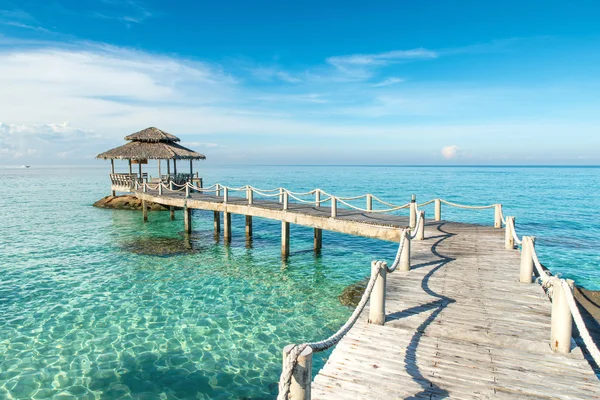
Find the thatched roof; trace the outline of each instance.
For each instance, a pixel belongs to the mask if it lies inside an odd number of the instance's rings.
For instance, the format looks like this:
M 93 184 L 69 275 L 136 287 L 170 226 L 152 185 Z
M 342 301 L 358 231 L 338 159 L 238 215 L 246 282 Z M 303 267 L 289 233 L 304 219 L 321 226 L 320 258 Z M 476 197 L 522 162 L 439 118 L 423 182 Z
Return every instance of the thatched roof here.
M 151 142 L 133 141 L 124 145 L 107 151 L 96 156 L 96 158 L 105 159 L 127 159 L 136 160 L 159 159 L 189 159 L 196 160 L 205 159 L 205 156 L 174 142 Z
M 125 140 L 137 141 L 144 142 L 178 142 L 181 140 L 179 138 L 166 132 L 154 127 L 150 127 L 145 129 L 127 136 L 126 135 Z

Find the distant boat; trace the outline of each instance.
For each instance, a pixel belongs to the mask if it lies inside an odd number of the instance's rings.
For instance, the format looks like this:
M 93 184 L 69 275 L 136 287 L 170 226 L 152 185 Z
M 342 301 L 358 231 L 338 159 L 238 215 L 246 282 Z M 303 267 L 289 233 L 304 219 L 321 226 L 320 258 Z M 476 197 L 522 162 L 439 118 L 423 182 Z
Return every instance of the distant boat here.
M 30 168 L 30 165 L 23 165 L 23 168 Z

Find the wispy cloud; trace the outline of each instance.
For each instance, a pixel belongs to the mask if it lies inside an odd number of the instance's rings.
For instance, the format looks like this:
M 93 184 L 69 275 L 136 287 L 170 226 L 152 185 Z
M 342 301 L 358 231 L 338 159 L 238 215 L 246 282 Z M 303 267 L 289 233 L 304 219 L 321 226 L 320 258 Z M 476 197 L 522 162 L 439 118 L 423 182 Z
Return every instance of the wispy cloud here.
M 400 78 L 394 77 L 390 77 L 372 85 L 372 86 L 377 87 L 383 87 L 393 85 L 400 83 L 405 82 L 405 80 Z

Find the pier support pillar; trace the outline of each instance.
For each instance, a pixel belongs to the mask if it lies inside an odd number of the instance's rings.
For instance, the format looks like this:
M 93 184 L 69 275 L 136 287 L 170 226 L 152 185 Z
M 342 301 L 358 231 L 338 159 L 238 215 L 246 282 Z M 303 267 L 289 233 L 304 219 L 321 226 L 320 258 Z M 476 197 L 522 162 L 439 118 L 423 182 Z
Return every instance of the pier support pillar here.
M 495 207 L 495 217 L 494 226 L 497 230 L 498 229 L 502 228 L 502 205 L 500 204 L 496 204 Z
M 170 218 L 171 220 L 175 220 L 175 208 L 174 206 L 170 206 L 169 208 L 170 212 Z
M 311 347 L 307 346 L 298 357 L 297 362 L 293 370 L 288 399 L 293 400 L 311 400 L 312 360 L 313 351 Z M 289 345 L 283 348 L 283 366 L 285 367 L 288 354 L 292 350 L 295 345 Z
M 322 247 L 322 229 L 316 228 L 314 228 L 314 250 L 317 254 L 321 251 Z
M 441 221 L 441 200 L 439 199 L 435 199 L 435 215 L 434 217 L 435 221 Z
M 508 216 L 506 217 L 505 236 L 505 249 L 510 250 L 514 250 L 515 244 L 513 233 L 513 228 L 515 221 L 515 217 Z
M 246 239 L 247 241 L 251 241 L 252 239 L 252 216 L 247 215 L 245 216 L 246 224 Z
M 534 265 L 533 258 L 533 254 L 535 243 L 535 237 L 529 236 L 524 236 L 522 240 L 521 262 L 520 267 L 520 283 L 532 283 L 533 279 L 533 271 Z
M 385 263 L 373 261 L 371 266 L 372 270 L 378 269 L 379 276 L 377 278 L 370 297 L 369 314 L 368 322 L 371 324 L 384 325 L 385 321 L 385 310 L 386 288 L 386 280 L 387 266 Z
M 282 221 L 282 226 L 281 247 L 281 254 L 283 258 L 287 258 L 289 255 L 289 237 L 290 223 L 285 221 Z
M 192 232 L 192 224 L 191 217 L 192 209 L 185 206 L 184 211 L 184 231 L 187 235 L 188 234 Z
M 214 234 L 217 238 L 220 234 L 220 212 L 218 211 L 214 211 Z
M 569 353 L 571 348 L 572 324 L 572 316 L 567 301 L 566 294 L 565 294 L 559 278 L 554 277 L 552 283 L 553 287 L 552 296 L 551 332 L 551 347 L 553 351 L 563 353 Z M 568 279 L 569 290 L 573 291 L 573 281 Z
M 223 225 L 223 234 L 225 243 L 230 243 L 231 241 L 231 214 L 226 212 L 223 212 L 223 220 L 224 218 Z
M 416 237 L 414 238 L 417 240 L 424 240 L 425 238 L 425 211 L 420 211 L 420 215 L 421 221 L 418 228 Z
M 404 234 L 406 235 L 405 240 L 404 246 L 402 251 L 400 260 L 400 264 L 398 268 L 401 271 L 410 271 L 411 263 L 411 255 L 410 257 L 411 249 L 411 240 L 409 236 L 409 231 L 405 229 Z
M 416 195 L 413 194 L 411 199 L 410 206 L 410 207 L 409 228 L 414 229 L 416 225 L 416 221 L 417 217 L 416 213 L 417 209 L 416 199 Z
M 146 222 L 148 221 L 148 206 L 146 200 L 142 200 L 142 205 L 143 221 Z

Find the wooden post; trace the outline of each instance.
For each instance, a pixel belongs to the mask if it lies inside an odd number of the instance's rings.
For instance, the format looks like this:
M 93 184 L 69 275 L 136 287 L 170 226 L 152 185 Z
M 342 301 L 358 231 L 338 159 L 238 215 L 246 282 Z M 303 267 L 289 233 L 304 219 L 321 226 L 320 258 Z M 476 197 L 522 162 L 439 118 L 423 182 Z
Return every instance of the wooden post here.
M 331 217 L 334 218 L 337 216 L 337 199 L 336 197 L 332 197 L 331 200 Z
M 553 351 L 563 353 L 569 353 L 571 348 L 572 324 L 572 316 L 567 301 L 566 295 L 563 289 L 559 278 L 555 277 L 552 280 L 553 291 L 552 298 L 551 331 L 551 347 Z M 573 281 L 568 279 L 569 289 L 572 293 Z
M 505 249 L 510 250 L 514 250 L 515 243 L 513 235 L 513 227 L 512 229 L 515 219 L 515 217 L 507 216 L 506 218 L 505 235 Z
M 163 191 L 162 182 L 159 181 L 158 186 L 158 193 L 161 197 L 163 193 Z
M 247 195 L 248 203 L 249 205 L 253 205 L 253 189 L 250 187 L 248 187 L 247 190 Z
M 311 347 L 307 346 L 299 356 L 296 364 L 293 370 L 288 400 L 311 400 L 312 361 L 313 352 Z M 295 345 L 289 345 L 283 348 L 283 365 L 286 365 L 287 356 L 294 346 Z
M 494 226 L 497 230 L 498 229 L 502 228 L 502 205 L 500 204 L 496 204 L 495 207 L 495 219 Z
M 173 159 L 174 175 L 177 175 L 177 168 L 176 159 Z
M 252 216 L 248 215 L 245 216 L 246 224 L 246 240 L 248 241 L 252 240 Z
M 172 191 L 174 190 L 174 184 L 172 180 L 169 180 L 169 190 Z
M 416 225 L 416 219 L 417 217 L 416 212 L 417 208 L 416 199 L 416 195 L 413 194 L 411 199 L 410 206 L 410 207 L 409 228 L 414 229 Z
M 371 194 L 367 194 L 366 201 L 366 207 L 367 211 L 372 211 L 373 199 Z
M 158 173 L 159 181 L 162 182 L 161 164 L 161 160 L 159 159 L 157 160 L 158 164 Z
M 314 251 L 317 253 L 321 251 L 322 247 L 322 229 L 316 228 L 314 228 Z
M 218 183 L 217 182 L 215 189 L 216 189 L 215 193 L 217 197 L 220 197 L 221 195 L 221 185 Z
M 285 191 L 283 195 L 283 210 L 288 210 L 289 204 L 289 195 L 287 191 Z
M 378 273 L 370 298 L 369 313 L 369 317 L 368 322 L 371 324 L 380 325 L 384 325 L 385 321 L 385 310 L 386 288 L 386 271 L 387 266 L 385 263 L 373 261 L 371 266 L 372 270 L 377 269 Z
M 175 220 L 175 208 L 174 206 L 170 206 L 169 208 L 170 212 L 170 218 L 171 220 Z
M 220 234 L 220 212 L 218 211 L 214 211 L 214 233 L 217 238 Z
M 111 184 L 112 182 L 112 175 L 114 175 L 115 174 L 114 159 L 111 159 Z M 117 193 L 113 190 L 111 190 L 111 195 L 114 197 L 116 194 Z
M 142 206 L 143 218 L 143 222 L 147 222 L 148 220 L 148 209 L 146 200 L 142 200 Z
M 287 258 L 289 255 L 289 235 L 290 223 L 285 221 L 282 221 L 282 226 L 281 247 L 281 254 L 283 258 Z
M 186 182 L 185 185 L 185 196 L 186 198 L 190 198 L 190 191 L 189 182 Z
M 416 237 L 414 238 L 417 240 L 424 240 L 425 238 L 425 212 L 423 209 L 421 212 L 420 210 L 421 222 L 418 228 Z
M 132 173 L 132 164 L 131 159 L 127 160 L 129 161 L 129 173 L 131 179 Z
M 228 201 L 228 187 L 224 187 L 223 190 L 223 203 L 227 203 Z
M 188 234 L 192 232 L 192 226 L 191 215 L 192 209 L 188 207 L 184 207 L 184 231 L 187 235 Z
M 411 254 L 410 256 L 411 248 L 410 230 L 405 230 L 404 233 L 406 237 L 405 240 L 404 246 L 402 250 L 400 261 L 399 270 L 402 271 L 410 271 L 411 263 Z
M 321 196 L 320 189 L 316 189 L 315 194 L 315 203 L 316 207 L 320 207 L 321 206 L 321 202 L 320 198 Z
M 193 177 L 193 161 L 192 159 L 188 160 L 190 161 L 190 182 Z
M 524 236 L 522 240 L 521 262 L 520 265 L 520 282 L 523 283 L 529 283 L 529 284 L 533 282 L 533 271 L 534 265 L 533 258 L 533 254 L 535 243 L 535 237 L 531 236 Z
M 165 160 L 167 161 L 167 170 L 168 180 L 170 180 L 170 174 L 171 176 L 170 169 L 170 161 L 169 159 Z
M 224 240 L 228 244 L 231 240 L 231 214 L 227 212 L 223 212 L 224 222 L 223 232 Z
M 138 164 L 139 178 L 142 182 L 143 181 L 142 168 L 141 160 L 138 160 Z
M 439 199 L 435 199 L 435 215 L 434 217 L 435 221 L 441 221 L 441 200 Z
M 279 188 L 279 203 L 283 203 L 283 195 L 284 197 L 283 192 L 284 194 L 283 189 L 283 188 Z

